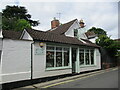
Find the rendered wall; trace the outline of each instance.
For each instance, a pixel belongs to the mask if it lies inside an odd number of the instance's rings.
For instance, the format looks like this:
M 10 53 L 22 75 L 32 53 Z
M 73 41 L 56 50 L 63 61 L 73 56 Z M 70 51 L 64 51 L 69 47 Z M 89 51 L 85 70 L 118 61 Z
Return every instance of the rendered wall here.
M 92 66 L 80 67 L 80 72 L 89 71 L 94 70 L 101 69 L 101 55 L 98 49 L 95 49 L 94 56 L 95 61 L 95 65 Z
M 2 39 L 0 37 L 0 85 L 2 83 L 1 74 L 1 62 L 2 58 L 1 60 L 2 54 Z
M 21 38 L 24 40 L 33 40 L 31 36 L 29 35 L 27 31 L 24 31 L 24 36 Z
M 44 53 L 42 53 L 38 51 L 38 53 L 36 53 L 36 49 L 39 50 L 40 48 L 39 43 L 35 43 L 33 47 L 34 48 L 33 53 L 34 58 L 33 56 L 34 60 L 33 58 L 33 79 L 38 78 L 46 77 L 60 75 L 64 74 L 68 74 L 72 72 L 71 69 L 67 69 L 55 70 L 46 70 L 46 45 L 44 42 L 43 52 Z
M 2 39 L 0 37 L 0 50 L 2 50 Z
M 65 34 L 67 36 L 74 37 L 74 29 L 78 29 L 78 34 L 80 34 L 76 36 L 78 37 L 79 35 L 79 38 L 87 39 L 86 35 L 84 33 L 87 31 L 86 28 L 80 28 L 80 26 L 78 22 L 79 21 L 75 21 L 73 24 L 72 26 L 71 24 L 71 26 L 67 31 Z
M 89 39 L 91 42 L 95 43 L 96 39 L 98 39 L 98 37 L 93 38 Z
M 9 39 L 4 39 L 3 42 L 3 50 L 2 63 L 1 61 L 2 65 L 2 83 L 4 83 L 16 81 L 25 80 L 30 79 L 31 75 L 31 41 L 14 40 Z

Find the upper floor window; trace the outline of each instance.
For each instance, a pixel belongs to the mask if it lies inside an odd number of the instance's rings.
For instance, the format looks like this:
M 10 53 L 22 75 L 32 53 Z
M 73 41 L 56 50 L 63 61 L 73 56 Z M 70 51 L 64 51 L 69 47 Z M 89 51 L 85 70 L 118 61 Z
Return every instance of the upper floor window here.
M 74 29 L 74 37 L 77 37 L 78 30 L 76 29 Z

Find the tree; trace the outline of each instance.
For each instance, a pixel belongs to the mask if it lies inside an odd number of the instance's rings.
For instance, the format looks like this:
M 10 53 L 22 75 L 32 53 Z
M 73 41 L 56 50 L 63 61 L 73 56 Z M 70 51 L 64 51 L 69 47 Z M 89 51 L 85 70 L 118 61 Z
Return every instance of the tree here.
M 106 51 L 110 53 L 108 54 L 112 57 L 116 57 L 115 56 L 117 53 L 117 45 L 114 40 L 110 39 L 111 38 L 105 35 L 101 35 L 97 38 L 99 39 L 96 39 L 96 44 L 100 46 L 106 50 L 108 50 Z
M 101 35 L 107 35 L 106 31 L 100 28 L 93 27 L 87 31 L 93 31 L 96 35 L 97 33 L 98 37 Z
M 28 26 L 37 26 L 39 23 L 39 21 L 35 21 L 31 19 L 31 15 L 27 13 L 27 9 L 25 7 L 17 6 L 6 6 L 6 9 L 3 10 L 2 16 L 2 20 L 3 24 L 2 22 L 2 28 L 8 30 L 14 30 L 17 28 L 15 27 L 16 25 L 15 26 L 16 22 L 18 27 L 19 27 L 22 25 L 25 25 L 27 29 Z M 19 25 L 18 23 L 19 21 Z M 23 27 L 25 26 L 22 26 Z
M 31 28 L 30 24 L 29 23 L 29 22 L 24 19 L 21 19 L 17 20 L 17 21 L 15 25 L 15 30 L 18 31 L 24 30 L 26 28 Z

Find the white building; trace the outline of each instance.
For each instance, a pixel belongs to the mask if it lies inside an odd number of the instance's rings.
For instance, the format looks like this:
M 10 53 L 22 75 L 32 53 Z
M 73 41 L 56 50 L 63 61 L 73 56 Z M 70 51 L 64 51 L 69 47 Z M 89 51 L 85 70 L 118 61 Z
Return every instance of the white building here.
M 84 37 L 79 39 L 78 40 L 75 36 L 74 30 L 80 28 L 82 28 L 77 19 L 76 19 L 61 25 L 55 25 L 60 23 L 55 23 L 56 21 L 57 20 L 52 20 L 51 24 L 57 26 L 46 32 L 31 29 L 27 29 L 22 32 L 23 33 L 19 32 L 9 31 L 3 30 L 2 51 L 1 67 L 2 71 L 1 75 L 2 79 L 1 83 L 3 84 L 18 81 L 36 79 L 40 78 L 66 74 L 79 73 L 81 72 L 94 70 L 101 69 L 101 55 L 99 51 L 99 46 L 89 41 L 88 38 L 85 39 Z M 87 37 L 86 34 L 83 35 Z

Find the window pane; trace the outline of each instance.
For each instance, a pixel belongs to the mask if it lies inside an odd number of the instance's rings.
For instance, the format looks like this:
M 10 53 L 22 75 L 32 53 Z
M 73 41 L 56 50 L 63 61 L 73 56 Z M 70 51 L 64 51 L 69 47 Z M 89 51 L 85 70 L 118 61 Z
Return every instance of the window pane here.
M 76 37 L 78 32 L 77 29 L 74 29 L 74 36 Z
M 80 65 L 83 65 L 84 63 L 84 53 L 80 53 L 79 57 L 80 55 Z
M 56 47 L 57 52 L 58 51 L 62 51 L 62 47 Z
M 47 50 L 54 50 L 54 47 L 50 46 L 47 46 Z
M 94 64 L 94 50 L 91 50 L 91 64 Z
M 64 66 L 68 66 L 69 64 L 69 48 L 64 48 Z
M 58 67 L 62 66 L 62 52 L 56 52 L 56 67 Z
M 83 65 L 84 63 L 84 50 L 80 50 L 79 52 L 81 53 L 79 53 L 80 65 Z
M 82 49 L 78 52 L 83 53 L 84 53 L 84 49 L 83 51 Z
M 46 67 L 54 67 L 54 52 L 48 51 L 47 50 L 46 57 Z
M 89 50 L 85 50 L 85 57 L 86 65 L 90 64 L 89 57 Z

